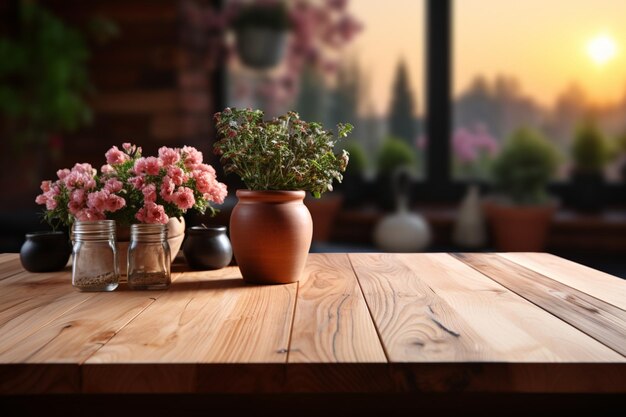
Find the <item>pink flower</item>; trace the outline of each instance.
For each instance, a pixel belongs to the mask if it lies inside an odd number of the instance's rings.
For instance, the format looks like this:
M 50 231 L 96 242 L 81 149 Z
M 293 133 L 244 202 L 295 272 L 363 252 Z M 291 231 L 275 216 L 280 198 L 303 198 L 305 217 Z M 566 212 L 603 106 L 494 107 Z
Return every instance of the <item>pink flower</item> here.
M 106 164 L 101 167 L 101 173 L 104 175 L 110 175 L 115 173 L 115 169 L 110 165 L 108 164 Z
M 135 161 L 133 169 L 134 172 L 137 176 L 142 174 L 145 173 L 146 169 L 146 159 L 142 157 Z
M 217 204 L 223 204 L 224 200 L 227 195 L 227 186 L 223 183 L 215 181 L 213 186 L 208 192 L 203 194 L 203 198 L 208 201 L 211 201 Z
M 123 186 L 122 182 L 114 178 L 111 178 L 105 183 L 104 188 L 107 191 L 111 193 L 116 193 L 122 190 Z
M 162 164 L 161 160 L 155 157 L 147 157 L 145 160 L 145 170 L 146 174 L 156 176 L 154 175 L 158 175 Z
M 119 210 L 124 207 L 125 207 L 126 203 L 126 202 L 122 197 L 112 194 L 107 199 L 105 203 L 105 210 L 111 212 L 115 212 Z
M 102 213 L 106 210 L 107 206 L 107 201 L 109 197 L 109 192 L 105 190 L 97 191 L 88 194 L 87 199 L 87 207 L 92 210 L 98 212 L 102 212 Z
M 108 150 L 105 154 L 106 159 L 108 164 L 113 165 L 117 165 L 123 163 L 128 160 L 129 160 L 129 156 L 123 152 L 118 149 L 117 146 L 114 146 Z
M 37 195 L 35 201 L 36 203 L 41 205 L 46 204 L 46 203 L 48 199 L 46 194 L 44 193 L 42 194 Z
M 46 209 L 49 210 L 53 210 L 57 207 L 58 203 L 56 199 L 54 198 L 48 198 L 45 203 L 46 205 Z
M 57 171 L 57 175 L 60 180 L 64 180 L 70 173 L 70 170 L 68 169 L 61 169 Z
M 180 154 L 174 149 L 166 147 L 161 147 L 158 151 L 159 158 L 161 161 L 163 166 L 167 166 L 176 164 L 180 159 Z
M 160 194 L 163 199 L 168 202 L 172 202 L 172 197 L 175 189 L 175 185 L 173 181 L 169 176 L 164 176 L 163 179 L 161 187 Z
M 75 216 L 82 210 L 84 209 L 84 206 L 82 202 L 81 203 L 74 201 L 70 201 L 68 205 L 68 209 L 70 213 L 71 214 Z
M 85 190 L 83 189 L 76 189 L 71 192 L 70 198 L 70 202 L 73 202 L 77 204 L 81 205 L 84 203 L 85 199 Z
M 80 221 L 86 221 L 103 220 L 107 217 L 103 213 L 92 209 L 83 209 L 76 213 L 75 217 Z
M 182 210 L 186 210 L 194 206 L 195 202 L 195 199 L 193 194 L 193 190 L 187 187 L 179 187 L 177 191 L 174 194 L 172 200 L 177 207 Z
M 193 177 L 195 180 L 197 189 L 201 193 L 208 193 L 216 181 L 215 176 L 210 174 L 209 172 L 195 170 L 193 173 Z
M 154 202 L 146 202 L 144 206 L 136 213 L 135 218 L 143 223 L 158 224 L 166 224 L 169 220 L 162 205 L 155 204 Z
M 51 181 L 47 180 L 48 181 L 42 181 L 40 187 L 43 192 L 47 192 L 50 190 L 51 186 Z
M 188 176 L 185 173 L 180 167 L 174 166 L 169 166 L 167 169 L 167 176 L 170 177 L 176 186 L 180 186 L 181 185 L 188 180 Z
M 198 165 L 202 163 L 203 159 L 203 155 L 196 148 L 188 146 L 184 146 L 182 149 L 182 153 L 185 167 L 191 170 L 195 169 Z
M 154 184 L 150 184 L 143 187 L 142 191 L 144 198 L 144 202 L 156 202 L 157 196 L 156 191 L 156 187 Z
M 134 188 L 138 190 L 142 188 L 144 184 L 144 180 L 142 176 L 136 176 L 128 179 L 128 181 Z

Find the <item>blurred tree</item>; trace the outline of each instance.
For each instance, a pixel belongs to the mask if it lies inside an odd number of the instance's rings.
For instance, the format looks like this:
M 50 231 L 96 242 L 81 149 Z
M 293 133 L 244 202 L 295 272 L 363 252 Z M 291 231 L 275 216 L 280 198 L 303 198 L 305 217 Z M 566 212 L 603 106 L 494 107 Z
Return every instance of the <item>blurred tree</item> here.
M 353 59 L 350 63 L 341 66 L 338 71 L 337 76 L 337 83 L 333 91 L 330 110 L 331 124 L 335 125 L 339 123 L 350 123 L 358 127 L 358 108 L 361 97 L 361 73 L 357 61 Z
M 401 60 L 398 64 L 394 81 L 392 95 L 391 106 L 389 114 L 389 123 L 390 135 L 404 140 L 411 148 L 415 147 L 415 140 L 417 135 L 414 114 L 414 100 L 409 81 L 409 77 L 405 61 Z

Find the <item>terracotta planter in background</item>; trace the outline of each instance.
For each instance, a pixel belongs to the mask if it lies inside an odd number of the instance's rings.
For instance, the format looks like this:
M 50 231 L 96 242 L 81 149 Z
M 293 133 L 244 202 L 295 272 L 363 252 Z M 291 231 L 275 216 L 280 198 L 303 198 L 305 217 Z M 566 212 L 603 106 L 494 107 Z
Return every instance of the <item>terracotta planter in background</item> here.
M 540 252 L 545 250 L 550 226 L 556 209 L 556 205 L 536 206 L 518 206 L 497 204 L 492 202 L 485 205 L 486 212 L 492 231 L 496 250 L 506 252 Z
M 230 220 L 230 236 L 235 258 L 245 281 L 249 283 L 270 284 L 284 284 L 298 281 L 302 273 L 311 244 L 313 227 L 311 215 L 303 202 L 305 191 L 262 191 L 238 190 L 236 194 L 239 200 L 232 212 Z

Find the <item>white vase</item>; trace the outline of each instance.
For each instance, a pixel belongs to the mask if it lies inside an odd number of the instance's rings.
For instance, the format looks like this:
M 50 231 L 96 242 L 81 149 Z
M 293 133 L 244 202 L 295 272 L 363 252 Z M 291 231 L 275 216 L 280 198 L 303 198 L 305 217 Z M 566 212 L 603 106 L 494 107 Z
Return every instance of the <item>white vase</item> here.
M 387 252 L 418 252 L 424 250 L 429 244 L 431 240 L 431 234 L 430 227 L 423 217 L 417 213 L 409 211 L 408 207 L 410 184 L 409 178 L 407 173 L 398 171 L 393 175 L 393 188 L 395 193 L 397 211 L 386 216 L 377 223 L 374 233 L 374 240 L 378 248 Z
M 467 192 L 460 205 L 453 231 L 453 242 L 457 245 L 463 248 L 476 249 L 482 247 L 486 244 L 486 232 L 485 219 L 478 187 L 477 185 L 473 184 L 468 187 Z

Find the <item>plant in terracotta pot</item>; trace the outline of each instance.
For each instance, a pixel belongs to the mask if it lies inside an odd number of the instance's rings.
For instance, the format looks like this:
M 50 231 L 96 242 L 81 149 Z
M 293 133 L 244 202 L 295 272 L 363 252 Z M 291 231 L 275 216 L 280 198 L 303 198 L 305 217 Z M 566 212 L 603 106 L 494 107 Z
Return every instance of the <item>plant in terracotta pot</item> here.
M 259 110 L 227 108 L 214 116 L 219 139 L 214 145 L 214 151 L 218 155 L 226 173 L 236 173 L 249 189 L 237 191 L 238 202 L 232 212 L 230 222 L 230 234 L 235 258 L 245 281 L 254 283 L 273 284 L 296 282 L 301 275 L 311 243 L 313 228 L 311 216 L 303 201 L 306 191 L 319 198 L 324 192 L 333 190 L 332 184 L 334 180 L 340 181 L 348 163 L 348 152 L 334 153 L 336 141 L 332 132 L 324 130 L 320 124 L 301 120 L 297 113 L 291 112 L 270 121 L 263 121 L 264 114 Z M 339 124 L 338 137 L 343 138 L 351 131 L 352 126 Z
M 556 171 L 559 159 L 556 149 L 543 136 L 529 129 L 523 128 L 515 131 L 492 165 L 494 185 L 499 195 L 486 205 L 487 215 L 491 224 L 497 250 L 504 251 L 540 251 L 544 249 L 548 231 L 556 206 L 555 202 L 548 195 L 546 185 Z
M 226 186 L 217 181 L 215 170 L 209 165 L 203 163 L 203 154 L 192 147 L 174 148 L 160 147 L 157 156 L 143 157 L 141 148 L 126 142 L 121 150 L 114 146 L 106 152 L 106 164 L 102 166 L 99 172 L 87 163 L 77 164 L 71 169 L 62 169 L 57 172 L 58 179 L 54 181 L 43 181 L 41 187 L 43 193 L 37 196 L 36 202 L 47 206 L 43 217 L 54 227 L 60 224 L 71 226 L 76 220 L 85 221 L 111 219 L 116 221 L 120 263 L 120 271 L 126 271 L 126 251 L 130 225 L 135 223 L 168 224 L 168 240 L 173 260 L 178 252 L 183 241 L 185 228 L 183 214 L 192 209 L 203 213 L 207 210 L 214 211 L 211 203 L 221 204 L 227 193 Z
M 571 173 L 571 180 L 576 190 L 572 197 L 572 201 L 573 206 L 580 210 L 593 212 L 601 209 L 603 205 L 602 197 L 603 187 L 605 182 L 604 173 L 604 167 L 609 160 L 610 154 L 608 141 L 593 121 L 586 121 L 578 127 L 575 135 L 571 151 L 573 162 L 573 169 Z
M 287 34 L 291 26 L 287 5 L 281 1 L 265 1 L 260 3 L 243 4 L 236 14 L 231 24 L 235 31 L 236 49 L 241 62 L 248 67 L 260 70 L 271 68 L 277 65 L 285 54 Z

